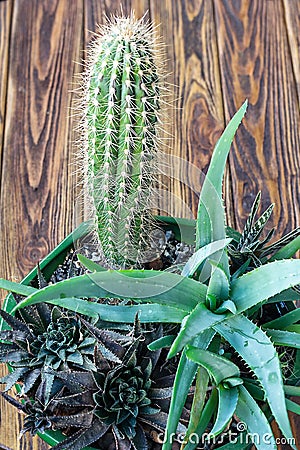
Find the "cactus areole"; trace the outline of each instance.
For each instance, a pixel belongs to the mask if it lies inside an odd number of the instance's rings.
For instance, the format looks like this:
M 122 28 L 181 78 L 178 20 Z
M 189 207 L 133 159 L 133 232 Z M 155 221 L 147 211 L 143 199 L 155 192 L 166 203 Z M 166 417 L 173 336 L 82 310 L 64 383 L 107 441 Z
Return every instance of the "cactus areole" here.
M 137 21 L 133 16 L 127 18 L 116 18 L 108 25 L 102 28 L 92 44 L 89 53 L 89 62 L 87 67 L 84 97 L 84 142 L 87 166 L 86 170 L 88 194 L 92 201 L 92 208 L 96 223 L 97 233 L 104 258 L 111 267 L 123 267 L 127 265 L 133 265 L 139 261 L 147 240 L 151 224 L 149 209 L 152 187 L 155 180 L 155 168 L 157 160 L 157 131 L 159 104 L 159 84 L 156 65 L 155 37 L 151 26 L 142 19 Z

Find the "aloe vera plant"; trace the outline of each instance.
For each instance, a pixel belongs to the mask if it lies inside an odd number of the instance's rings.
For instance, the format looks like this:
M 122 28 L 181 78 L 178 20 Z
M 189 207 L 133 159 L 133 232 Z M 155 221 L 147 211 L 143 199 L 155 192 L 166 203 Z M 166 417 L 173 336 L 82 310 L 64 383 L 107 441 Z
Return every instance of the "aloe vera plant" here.
M 27 296 L 16 306 L 15 311 L 21 311 L 25 307 L 45 302 L 72 310 L 84 315 L 117 323 L 133 323 L 138 312 L 140 323 L 169 323 L 180 324 L 179 333 L 161 337 L 148 345 L 153 352 L 169 346 L 169 360 L 181 353 L 173 386 L 163 450 L 170 450 L 187 397 L 195 380 L 194 399 L 190 415 L 190 421 L 181 449 L 192 450 L 198 445 L 189 439 L 196 433 L 201 443 L 201 437 L 210 423 L 212 427 L 206 440 L 223 436 L 234 415 L 246 423 L 249 436 L 258 449 L 277 448 L 269 423 L 273 416 L 292 448 L 296 448 L 293 438 L 287 413 L 287 408 L 298 412 L 296 405 L 287 396 L 299 394 L 296 384 L 299 380 L 299 314 L 292 301 L 300 297 L 291 287 L 300 283 L 300 261 L 288 259 L 299 249 L 298 230 L 280 240 L 271 247 L 265 247 L 269 238 L 259 241 L 262 229 L 271 211 L 272 207 L 254 223 L 254 217 L 257 211 L 258 196 L 242 234 L 229 229 L 226 224 L 222 199 L 222 180 L 226 160 L 233 137 L 246 111 L 246 102 L 231 120 L 217 144 L 200 197 L 197 221 L 187 225 L 196 230 L 195 253 L 186 264 L 181 275 L 156 271 L 126 270 L 106 270 L 83 257 L 79 257 L 90 273 L 38 289 L 0 280 L 0 287 Z M 278 304 L 283 301 L 287 309 L 271 320 L 258 313 L 266 307 Z M 280 358 L 282 350 L 295 352 L 287 377 L 284 373 Z M 253 433 L 270 436 L 268 444 L 253 437 Z M 104 303 L 105 298 L 116 298 L 115 305 Z M 248 443 L 242 443 L 240 449 L 248 449 Z M 231 448 L 229 444 L 219 448 Z
M 86 71 L 83 84 L 83 115 L 82 126 L 84 150 L 87 154 L 83 157 L 85 168 L 87 190 L 92 200 L 99 243 L 109 267 L 120 267 L 136 264 L 142 257 L 152 224 L 149 212 L 149 207 L 157 170 L 158 128 L 161 90 L 157 67 L 156 40 L 152 26 L 143 19 L 138 20 L 132 17 L 116 17 L 106 26 L 101 28 L 90 48 Z

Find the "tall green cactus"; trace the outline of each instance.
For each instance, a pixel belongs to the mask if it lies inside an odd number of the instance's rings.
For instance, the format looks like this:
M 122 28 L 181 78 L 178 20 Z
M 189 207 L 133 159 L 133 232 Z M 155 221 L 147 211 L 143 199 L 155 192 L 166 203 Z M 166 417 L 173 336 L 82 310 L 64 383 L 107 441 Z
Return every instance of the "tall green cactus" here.
M 84 106 L 84 138 L 87 154 L 87 181 L 89 193 L 92 198 L 98 235 L 104 258 L 113 267 L 122 267 L 137 263 L 141 257 L 151 223 L 149 209 L 152 187 L 155 180 L 155 164 L 157 160 L 157 130 L 159 106 L 159 82 L 156 63 L 155 37 L 151 25 L 143 20 L 135 20 L 133 15 L 128 18 L 122 17 L 114 18 L 107 26 L 102 28 L 92 44 L 89 54 L 90 59 L 86 74 L 86 84 Z

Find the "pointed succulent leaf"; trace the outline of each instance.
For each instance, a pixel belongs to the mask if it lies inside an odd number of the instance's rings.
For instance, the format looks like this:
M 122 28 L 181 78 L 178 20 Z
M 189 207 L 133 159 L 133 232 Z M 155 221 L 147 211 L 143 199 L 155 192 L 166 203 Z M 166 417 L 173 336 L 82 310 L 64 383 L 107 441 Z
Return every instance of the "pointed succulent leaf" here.
M 26 367 L 18 367 L 12 372 L 1 378 L 0 379 L 0 383 L 5 383 L 6 385 L 4 390 L 5 392 L 9 390 L 20 380 L 21 380 L 28 370 L 28 368 Z
M 229 295 L 229 282 L 227 277 L 224 271 L 221 266 L 214 264 L 212 261 L 212 267 L 213 265 L 211 276 L 209 281 L 207 293 L 206 304 L 209 308 L 209 310 L 214 311 L 218 308 L 219 305 L 228 299 Z
M 186 316 L 182 323 L 180 331 L 172 345 L 167 358 L 171 358 L 174 356 L 188 343 L 195 337 L 204 331 L 227 318 L 227 315 L 223 314 L 215 314 L 206 308 L 205 304 L 199 303 L 194 309 L 188 316 Z
M 263 324 L 263 328 L 268 328 L 280 330 L 284 330 L 285 329 L 291 325 L 299 321 L 300 319 L 300 307 L 289 312 L 284 315 L 273 320 Z
M 77 254 L 77 257 L 80 263 L 88 270 L 92 272 L 97 272 L 106 271 L 107 269 L 91 260 L 83 255 L 81 254 Z
M 163 445 L 162 450 L 172 450 L 172 437 L 174 433 L 176 433 L 177 428 L 182 412 L 190 388 L 197 371 L 198 365 L 186 357 L 186 349 L 184 349 L 180 358 L 173 386 L 173 392 L 170 404 L 168 419 L 165 435 L 165 442 Z M 213 331 L 209 329 L 192 341 L 192 343 L 195 347 L 206 349 L 209 345 L 214 335 Z
M 247 100 L 233 117 L 225 129 L 215 147 L 212 157 L 202 188 L 199 201 L 196 231 L 196 250 L 214 241 L 226 238 L 225 221 L 225 217 L 222 199 L 222 184 L 226 161 L 229 153 L 230 147 L 237 129 L 245 113 L 247 106 Z M 225 272 L 229 274 L 227 255 L 223 255 L 221 259 Z
M 209 432 L 208 438 L 217 436 L 222 432 L 232 418 L 234 414 L 237 405 L 239 393 L 237 386 L 230 389 L 225 388 L 221 385 L 217 386 L 218 394 L 218 408 L 216 420 L 210 433 Z
M 163 348 L 170 347 L 174 341 L 176 337 L 175 335 L 166 335 L 152 342 L 148 345 L 148 349 L 152 351 L 158 350 Z
M 268 328 L 267 330 L 266 328 L 266 333 L 276 345 L 291 347 L 295 348 L 300 349 L 300 333 L 290 332 L 292 331 L 279 330 Z
M 276 253 L 271 256 L 270 261 L 272 261 L 291 258 L 300 248 L 300 227 L 297 228 L 284 236 L 273 244 L 266 248 L 264 252 L 263 251 L 263 256 L 272 252 L 276 251 Z
M 232 442 L 218 447 L 218 450 L 249 450 L 253 449 L 253 447 L 252 443 L 251 443 L 247 445 L 246 442 L 248 442 L 247 433 L 245 432 L 241 432 L 243 433 L 239 433 L 239 437 Z M 239 441 L 237 442 L 234 441 Z
M 22 285 L 24 284 L 9 281 L 1 278 L 0 281 L 0 287 L 5 290 L 16 293 L 23 296 L 28 296 L 36 292 L 38 290 L 37 289 L 30 286 Z
M 90 411 L 85 411 L 85 412 L 78 414 L 73 414 L 69 416 L 64 415 L 62 416 L 56 415 L 49 417 L 49 419 L 53 425 L 59 429 L 70 427 L 81 428 L 86 428 L 90 427 L 93 419 L 93 413 Z
M 199 423 L 194 431 L 194 435 L 202 436 L 206 430 L 211 419 L 217 408 L 217 390 L 213 389 L 211 394 L 203 409 L 203 411 Z M 185 450 L 194 450 L 198 446 L 197 441 L 193 439 L 189 439 L 189 435 L 186 435 L 184 439 L 182 449 Z
M 215 311 L 216 314 L 222 314 L 227 312 L 231 312 L 232 314 L 236 314 L 236 307 L 232 300 L 227 300 L 223 302 Z
M 94 420 L 91 426 L 87 429 L 80 430 L 72 435 L 68 437 L 58 444 L 53 447 L 52 446 L 52 450 L 80 450 L 93 443 L 100 439 L 107 431 L 109 427 L 98 420 Z
M 93 318 L 104 320 L 109 322 L 130 323 L 134 322 L 136 314 L 139 313 L 141 323 L 149 323 L 153 322 L 162 323 L 181 323 L 183 319 L 187 314 L 187 311 L 167 305 L 147 303 L 127 306 L 103 304 L 71 297 L 72 298 L 61 298 L 46 301 L 50 303 Z
M 28 335 L 30 334 L 30 330 L 27 325 L 27 324 L 16 318 L 10 314 L 3 310 L 0 310 L 0 315 L 10 327 L 14 330 L 21 331 L 26 334 Z
M 199 267 L 205 260 L 216 252 L 225 248 L 233 239 L 223 239 L 208 244 L 196 251 L 189 259 L 182 270 L 181 275 L 187 277 L 191 277 L 196 272 Z
M 236 315 L 220 324 L 215 325 L 214 329 L 229 342 L 245 361 L 257 377 L 263 388 L 271 410 L 281 430 L 287 439 L 292 438 L 292 434 L 285 404 L 282 377 L 278 355 L 271 341 L 265 333 L 248 319 L 241 315 Z
M 149 447 L 148 446 L 147 439 L 144 431 L 142 427 L 138 424 L 137 423 L 136 429 L 135 427 L 136 432 L 135 436 L 131 439 L 131 441 L 134 450 L 148 450 Z
M 173 273 L 169 273 L 151 270 L 140 271 L 136 270 L 110 271 L 101 272 L 84 275 L 65 280 L 37 291 L 32 295 L 18 304 L 15 309 L 19 309 L 23 307 L 42 302 L 47 302 L 52 299 L 72 297 L 121 298 L 126 298 L 147 301 L 153 303 L 157 303 L 164 304 L 189 311 L 199 302 L 204 301 L 206 293 L 206 286 L 196 281 Z
M 204 367 L 209 373 L 214 380 L 217 386 L 225 380 L 232 377 L 240 377 L 240 372 L 238 367 L 228 359 L 222 356 L 216 354 L 212 352 L 191 346 L 189 346 L 186 352 L 187 357 L 197 363 Z
M 24 382 L 21 390 L 22 394 L 26 394 L 33 387 L 35 383 L 38 379 L 41 373 L 40 368 L 35 369 L 29 371 L 29 372 L 25 374 L 24 378 Z
M 273 434 L 272 430 L 266 417 L 255 401 L 248 392 L 245 387 L 239 385 L 239 397 L 236 410 L 236 413 L 239 418 L 247 427 L 247 431 L 253 436 L 268 436 L 269 438 L 267 442 L 264 442 L 264 439 L 257 439 L 253 442 L 256 446 L 258 450 L 268 450 L 273 448 L 274 450 L 277 448 Z
M 258 210 L 261 199 L 261 192 L 258 192 L 258 193 L 252 205 L 251 210 L 246 222 L 241 236 L 237 247 L 238 250 L 241 250 L 246 243 L 246 246 L 249 241 L 249 237 L 251 233 L 251 229 L 252 229 L 255 218 L 256 215 Z
M 266 210 L 253 225 L 244 243 L 243 244 L 242 249 L 243 251 L 243 247 L 251 246 L 253 243 L 255 246 L 255 241 L 258 240 L 258 239 L 271 215 L 274 208 L 274 204 L 271 204 Z M 258 243 L 259 245 L 259 240 Z
M 150 395 L 152 399 L 164 399 L 169 398 L 171 397 L 173 388 L 171 387 L 168 387 L 164 388 L 151 388 L 150 391 Z
M 262 302 L 291 287 L 300 283 L 300 260 L 285 260 L 283 261 L 276 261 L 262 266 L 249 272 L 234 280 L 231 285 L 231 291 L 230 298 L 236 304 L 238 314 L 253 306 Z M 254 285 L 256 289 L 252 289 Z
M 203 410 L 207 397 L 207 393 L 210 379 L 208 373 L 205 368 L 200 366 L 197 371 L 195 383 L 195 390 L 194 392 L 192 406 L 190 410 L 190 414 L 188 427 L 187 431 L 186 436 L 189 436 L 194 433 L 197 428 L 200 421 Z
M 286 403 L 287 409 L 295 414 L 300 415 L 300 405 L 297 403 L 289 399 L 286 399 Z

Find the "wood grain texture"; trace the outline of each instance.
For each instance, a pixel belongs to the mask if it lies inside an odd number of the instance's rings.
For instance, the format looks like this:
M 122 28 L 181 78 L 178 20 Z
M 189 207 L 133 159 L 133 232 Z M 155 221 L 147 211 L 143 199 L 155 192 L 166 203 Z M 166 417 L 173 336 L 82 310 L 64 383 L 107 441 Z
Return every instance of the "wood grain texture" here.
M 7 84 L 8 70 L 8 58 L 10 38 L 10 28 L 12 9 L 11 4 L 7 3 L 0 3 L 0 63 L 1 67 L 0 76 L 0 155 L 2 155 L 4 122 L 5 118 L 6 106 Z
M 71 174 L 72 170 L 72 159 L 69 110 L 72 98 L 70 91 L 74 69 L 74 61 L 79 59 L 79 51 L 81 43 L 82 18 L 82 2 L 74 0 L 62 0 L 41 1 L 21 0 L 14 2 L 13 15 L 11 23 L 11 38 L 8 79 L 0 205 L 1 211 L 1 234 L 0 257 L 2 264 L 1 276 L 11 279 L 20 279 L 72 229 L 73 224 L 72 209 L 68 206 L 74 203 L 74 188 Z M 1 414 L 0 443 L 16 450 L 41 450 L 49 447 L 39 439 L 32 439 L 27 435 L 20 442 L 18 438 L 21 424 L 17 412 L 1 402 Z
M 215 1 L 215 6 L 223 97 L 226 119 L 228 120 L 245 99 L 249 98 L 249 106 L 244 124 L 239 131 L 230 157 L 231 179 L 234 193 L 233 210 L 240 227 L 244 221 L 258 190 L 262 190 L 262 203 L 264 208 L 273 201 L 276 205 L 272 223 L 277 227 L 278 233 L 286 232 L 299 224 L 300 181 L 299 129 L 300 121 L 297 97 L 297 85 L 294 75 L 293 68 L 297 59 L 293 43 L 298 35 L 298 29 L 295 23 L 290 20 L 288 33 L 282 0 L 246 2 L 226 0 L 221 2 Z M 295 13 L 299 12 L 300 4 L 295 2 Z
M 151 2 L 151 18 L 157 23 L 161 23 L 160 30 L 163 40 L 166 44 L 168 81 L 175 91 L 173 101 L 168 113 L 172 127 L 170 131 L 173 138 L 167 141 L 167 151 L 171 154 L 170 167 L 173 176 L 169 181 L 167 187 L 169 192 L 166 196 L 164 209 L 171 215 L 178 216 L 196 215 L 198 196 L 203 180 L 202 172 L 206 171 L 214 145 L 219 136 L 224 125 L 220 77 L 219 72 L 216 33 L 212 2 L 206 0 L 184 1 L 173 2 L 168 0 L 163 2 Z M 174 156 L 178 157 L 175 162 Z

